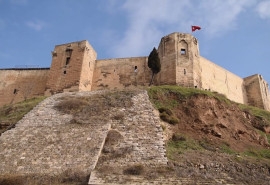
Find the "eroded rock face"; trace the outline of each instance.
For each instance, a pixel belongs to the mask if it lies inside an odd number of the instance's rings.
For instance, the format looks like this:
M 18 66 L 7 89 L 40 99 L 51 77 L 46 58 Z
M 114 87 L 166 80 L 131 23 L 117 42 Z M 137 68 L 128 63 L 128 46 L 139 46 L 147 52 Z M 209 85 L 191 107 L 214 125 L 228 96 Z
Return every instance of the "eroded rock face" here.
M 224 142 L 230 143 L 230 147 L 237 151 L 243 151 L 247 145 L 259 146 L 268 146 L 267 139 L 262 137 L 261 135 L 254 130 L 254 127 L 258 128 L 262 130 L 264 128 L 260 125 L 262 121 L 251 115 L 240 110 L 238 106 L 234 104 L 227 104 L 216 99 L 203 95 L 199 95 L 191 98 L 182 103 L 180 102 L 175 110 L 177 117 L 181 119 L 180 123 L 174 128 L 183 133 L 189 134 L 193 137 L 201 138 L 206 137 L 217 142 Z

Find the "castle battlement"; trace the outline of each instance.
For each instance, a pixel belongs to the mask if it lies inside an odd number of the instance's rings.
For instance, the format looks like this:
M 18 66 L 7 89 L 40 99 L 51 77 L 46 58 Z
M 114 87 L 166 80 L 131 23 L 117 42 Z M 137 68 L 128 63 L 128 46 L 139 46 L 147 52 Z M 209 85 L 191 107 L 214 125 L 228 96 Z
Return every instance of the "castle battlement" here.
M 117 58 L 97 60 L 97 54 L 93 47 L 86 40 L 57 45 L 52 52 L 52 59 L 51 68 L 42 70 L 38 69 L 20 70 L 22 69 L 10 69 L 0 70 L 0 105 L 13 103 L 39 95 L 51 95 L 57 93 L 71 91 L 89 91 L 107 89 L 112 90 L 140 86 L 148 86 L 151 79 L 151 71 L 148 67 L 147 63 L 148 57 L 139 57 Z M 201 56 L 200 56 L 198 40 L 192 34 L 174 32 L 161 38 L 158 51 L 161 62 L 161 70 L 156 76 L 154 80 L 154 85 L 176 85 L 213 91 L 221 93 L 225 95 L 230 99 L 236 102 L 256 106 L 270 111 L 270 97 L 268 84 L 261 75 L 254 75 L 244 78 L 242 78 L 223 68 L 211 61 Z

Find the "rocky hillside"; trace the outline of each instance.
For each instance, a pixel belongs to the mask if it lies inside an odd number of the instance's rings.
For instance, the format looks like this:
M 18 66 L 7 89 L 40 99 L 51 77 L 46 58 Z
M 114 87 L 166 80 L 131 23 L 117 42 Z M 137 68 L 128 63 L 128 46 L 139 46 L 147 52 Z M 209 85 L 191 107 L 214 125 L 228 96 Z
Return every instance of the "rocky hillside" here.
M 152 87 L 148 92 L 151 100 L 160 113 L 160 118 L 165 121 L 161 124 L 167 137 L 167 156 L 169 157 L 172 168 L 182 177 L 190 176 L 195 178 L 216 179 L 227 179 L 229 183 L 238 184 L 269 184 L 270 172 L 270 135 L 269 131 L 270 125 L 270 113 L 256 108 L 238 104 L 230 101 L 220 94 L 194 89 L 189 89 L 178 87 L 165 86 L 161 87 Z
M 170 86 L 147 88 L 148 93 L 144 90 L 113 92 L 87 92 L 58 94 L 46 99 L 21 119 L 15 127 L 0 136 L 0 184 L 113 184 L 244 184 L 270 184 L 270 156 L 269 139 L 270 113 L 256 108 L 240 105 L 228 100 L 222 95 L 207 91 Z M 14 111 L 10 108 L 4 107 L 10 114 Z

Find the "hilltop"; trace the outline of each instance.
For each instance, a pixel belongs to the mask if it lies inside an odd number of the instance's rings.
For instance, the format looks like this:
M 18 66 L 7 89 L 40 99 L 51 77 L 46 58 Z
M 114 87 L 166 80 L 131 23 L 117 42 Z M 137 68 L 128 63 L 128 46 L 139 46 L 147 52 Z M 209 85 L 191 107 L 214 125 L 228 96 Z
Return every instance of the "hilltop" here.
M 184 184 L 200 183 L 209 184 L 269 184 L 270 176 L 270 151 L 269 147 L 270 137 L 269 129 L 270 125 L 270 113 L 260 109 L 243 105 L 230 101 L 223 95 L 213 92 L 173 86 L 160 86 L 147 89 L 149 100 L 144 90 L 128 91 L 101 91 L 93 93 L 72 93 L 60 94 L 47 99 L 33 110 L 30 117 L 34 120 L 40 119 L 32 123 L 27 116 L 13 129 L 5 133 L 0 138 L 1 143 L 13 147 L 13 152 L 25 151 L 23 153 L 31 152 L 31 144 L 34 144 L 32 150 L 43 151 L 37 145 L 56 155 L 61 154 L 56 167 L 60 167 L 63 162 L 69 162 L 72 168 L 61 167 L 68 170 L 53 177 L 43 174 L 24 175 L 20 173 L 25 170 L 31 172 L 37 164 L 39 158 L 33 164 L 33 168 L 22 168 L 28 160 L 21 157 L 18 162 L 20 162 L 19 175 L 11 168 L 8 177 L 1 168 L 0 184 L 24 184 L 27 180 L 29 184 L 41 183 L 66 184 L 87 184 L 89 169 L 80 169 L 80 163 L 86 160 L 94 160 L 90 156 L 99 157 L 93 174 L 104 176 L 103 181 L 107 182 L 105 177 L 112 178 L 118 183 L 139 182 L 168 182 L 180 182 Z M 164 158 L 154 151 L 163 151 L 160 132 L 164 135 L 165 146 L 168 165 L 164 166 Z M 141 161 L 140 165 L 133 165 L 121 166 L 122 162 L 130 160 Z M 5 106 L 0 112 L 6 113 L 11 116 L 14 106 L 9 107 Z M 42 164 L 49 170 L 53 170 L 47 167 L 54 158 L 49 156 L 50 160 L 46 163 L 47 158 L 42 159 Z M 10 139 L 10 135 L 14 138 L 18 137 L 15 144 L 9 143 L 4 137 Z M 101 141 L 103 137 L 105 142 L 98 155 L 99 146 L 97 141 Z M 151 145 L 141 145 L 137 139 L 144 139 L 142 143 L 154 143 Z M 4 153 L 0 153 L 2 161 L 6 160 Z M 69 153 L 70 146 L 77 149 Z M 99 130 L 101 134 L 93 133 L 94 129 Z M 67 156 L 60 151 L 64 151 L 72 156 Z M 11 160 L 12 166 L 18 159 Z M 16 136 L 20 131 L 24 135 Z M 36 133 L 39 139 L 33 138 Z M 51 115 L 50 120 L 45 115 Z M 92 151 L 91 156 L 86 153 Z M 160 165 L 154 161 L 161 161 Z M 93 143 L 94 138 L 99 138 Z M 57 151 L 52 148 L 57 146 Z M 43 125 L 45 119 L 47 125 Z M 144 135 L 136 135 L 140 132 Z M 23 146 L 30 148 L 26 150 Z M 68 148 L 61 149 L 60 146 Z M 158 160 L 154 156 L 159 156 Z M 39 157 L 43 156 L 40 152 Z M 52 108 L 48 108 L 49 104 Z M 27 137 L 31 137 L 30 141 Z

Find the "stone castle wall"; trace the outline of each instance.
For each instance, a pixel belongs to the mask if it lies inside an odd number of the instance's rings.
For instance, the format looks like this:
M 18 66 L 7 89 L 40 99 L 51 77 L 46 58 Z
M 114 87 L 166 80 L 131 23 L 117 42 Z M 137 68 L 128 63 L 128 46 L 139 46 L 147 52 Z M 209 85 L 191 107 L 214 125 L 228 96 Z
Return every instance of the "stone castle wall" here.
M 7 105 L 5 104 L 10 104 L 22 101 L 29 98 L 42 95 L 44 94 L 46 88 L 46 84 L 48 77 L 49 72 L 49 68 L 42 68 L 38 69 L 18 69 L 0 70 L 0 106 Z
M 97 60 L 95 69 L 93 77 L 93 85 L 92 90 L 108 89 L 120 89 L 128 87 L 144 86 L 148 85 L 151 79 L 151 71 L 148 67 L 147 62 L 147 57 L 135 57 L 133 58 L 124 58 L 104 60 Z
M 258 74 L 254 75 L 244 78 L 245 84 L 245 88 L 247 92 L 248 102 L 247 100 L 246 104 L 251 105 L 262 108 L 268 110 L 270 110 L 270 100 L 269 87 L 267 83 L 262 77 L 261 75 L 256 75 Z
M 244 80 L 240 77 L 221 67 L 206 59 L 202 57 L 200 57 L 200 62 L 202 78 L 202 89 L 218 92 L 227 96 L 229 99 L 243 104 L 247 102 L 246 94 L 244 84 Z
M 86 40 L 83 47 L 85 52 L 84 53 L 83 60 L 81 68 L 81 73 L 79 81 L 79 90 L 82 91 L 88 91 L 92 90 L 93 84 L 93 77 L 95 69 L 95 65 L 97 57 L 97 54 L 91 45 L 90 45 Z
M 200 56 L 198 42 L 196 38 L 189 34 L 177 33 L 172 33 L 162 38 L 158 50 L 161 62 L 161 71 L 158 75 L 158 84 L 164 84 L 181 85 L 181 86 L 197 88 L 205 90 L 215 91 L 224 95 L 231 100 L 240 103 L 251 105 L 270 110 L 269 88 L 267 82 L 262 79 L 261 75 L 254 75 L 259 76 L 258 78 L 250 77 L 243 79 L 227 70 Z
M 77 91 L 81 90 L 82 91 L 91 90 L 92 83 L 92 79 L 95 62 L 97 54 L 87 41 L 81 41 L 79 42 L 68 43 L 61 45 L 57 45 L 52 53 L 52 60 L 51 69 L 49 74 L 49 78 L 47 84 L 47 93 L 48 95 L 59 92 L 68 91 Z
M 46 74 L 35 75 L 30 78 L 25 78 L 30 80 L 23 80 L 23 78 L 17 78 L 17 73 L 20 74 L 20 70 L 10 70 L 0 75 L 2 82 L 0 92 L 3 96 L 5 84 L 19 84 L 27 90 L 32 89 L 33 93 L 23 93 L 28 95 L 27 98 L 39 94 L 44 90 L 46 96 L 61 92 L 74 91 L 86 91 L 106 89 L 118 89 L 142 86 L 147 86 L 151 79 L 152 74 L 147 63 L 148 57 L 121 58 L 101 60 L 97 60 L 97 54 L 92 46 L 85 40 L 84 41 L 74 42 L 55 46 L 52 56 L 52 62 L 50 70 L 47 70 Z M 206 90 L 214 91 L 224 94 L 230 99 L 237 102 L 251 105 L 270 110 L 270 101 L 269 88 L 267 82 L 259 75 L 254 75 L 243 79 L 227 70 L 200 56 L 199 49 L 199 44 L 196 38 L 189 34 L 179 33 L 172 33 L 162 38 L 159 45 L 158 49 L 161 65 L 161 70 L 156 76 L 154 80 L 154 85 L 178 85 Z M 9 94 L 2 98 L 1 105 L 20 101 L 24 99 L 22 94 L 17 95 L 16 92 L 12 93 L 18 85 L 9 86 Z M 41 88 L 37 89 L 30 88 L 26 88 L 33 81 L 39 81 Z M 18 92 L 27 92 L 25 89 Z M 38 76 L 46 76 L 41 78 Z

